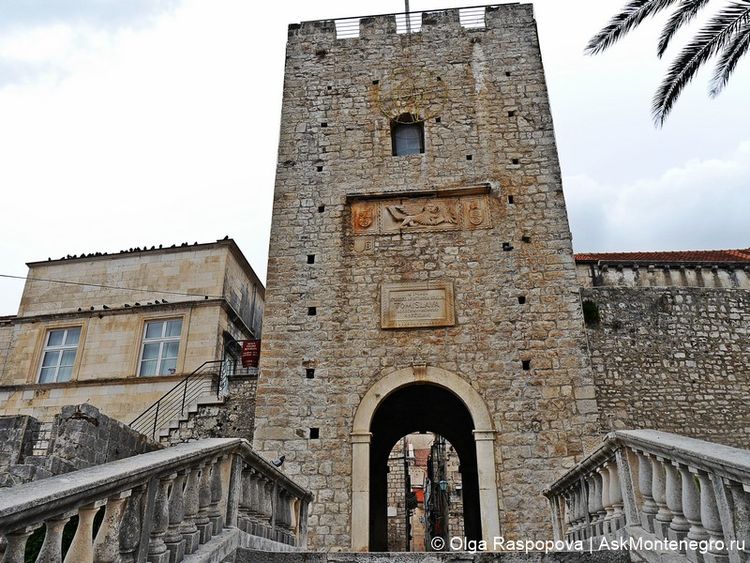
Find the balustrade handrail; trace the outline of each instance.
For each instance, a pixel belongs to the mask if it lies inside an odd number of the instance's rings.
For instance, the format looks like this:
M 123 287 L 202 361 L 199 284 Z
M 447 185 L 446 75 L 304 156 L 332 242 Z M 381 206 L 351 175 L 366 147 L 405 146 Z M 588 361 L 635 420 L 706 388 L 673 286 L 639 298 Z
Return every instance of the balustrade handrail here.
M 624 446 L 662 456 L 705 471 L 715 473 L 740 481 L 750 483 L 750 451 L 656 430 L 624 430 L 610 432 L 603 438 L 603 442 L 583 460 L 569 470 L 553 484 L 544 491 L 545 496 L 549 496 L 567 488 L 578 480 L 582 474 L 590 473 L 610 457 L 620 448 Z
M 297 484 L 252 450 L 248 442 L 239 438 L 210 438 L 163 449 L 44 479 L 41 483 L 33 482 L 0 490 L 0 536 L 20 528 L 37 525 L 52 516 L 73 511 L 82 505 L 111 497 L 116 494 L 169 474 L 175 473 L 217 456 L 238 454 L 248 466 L 300 499 L 309 502 L 312 498 L 312 494 Z
M 590 542 L 614 539 L 646 540 L 657 552 L 669 554 L 669 561 L 702 561 L 704 554 L 712 562 L 747 563 L 750 559 L 750 522 L 746 519 L 750 511 L 750 451 L 655 430 L 628 430 L 609 433 L 597 448 L 543 492 L 549 500 L 555 540 Z

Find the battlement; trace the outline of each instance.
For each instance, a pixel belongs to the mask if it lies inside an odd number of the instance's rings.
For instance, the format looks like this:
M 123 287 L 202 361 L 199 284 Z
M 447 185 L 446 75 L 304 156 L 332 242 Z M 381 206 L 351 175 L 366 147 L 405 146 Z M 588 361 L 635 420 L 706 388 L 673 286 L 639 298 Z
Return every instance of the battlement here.
M 434 28 L 450 28 L 479 31 L 511 25 L 526 24 L 533 22 L 533 8 L 532 4 L 509 3 L 438 10 L 396 13 L 337 19 L 309 21 L 289 25 L 289 37 L 319 35 L 333 35 L 339 40 L 365 38 L 386 34 L 401 34 L 418 33 Z

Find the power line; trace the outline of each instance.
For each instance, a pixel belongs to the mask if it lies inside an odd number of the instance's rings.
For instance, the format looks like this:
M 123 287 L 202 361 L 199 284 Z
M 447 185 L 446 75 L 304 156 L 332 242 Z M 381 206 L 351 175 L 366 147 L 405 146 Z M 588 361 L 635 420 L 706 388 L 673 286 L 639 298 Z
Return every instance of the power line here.
M 72 285 L 95 287 L 105 289 L 119 290 L 149 293 L 154 294 L 154 293 L 175 295 L 206 298 L 206 297 L 217 298 L 222 298 L 225 296 L 214 296 L 202 294 L 191 293 L 162 290 L 123 287 L 81 282 L 49 279 L 26 276 L 20 276 L 4 274 L 0 274 L 0 278 L 19 279 L 19 280 L 34 281 Z

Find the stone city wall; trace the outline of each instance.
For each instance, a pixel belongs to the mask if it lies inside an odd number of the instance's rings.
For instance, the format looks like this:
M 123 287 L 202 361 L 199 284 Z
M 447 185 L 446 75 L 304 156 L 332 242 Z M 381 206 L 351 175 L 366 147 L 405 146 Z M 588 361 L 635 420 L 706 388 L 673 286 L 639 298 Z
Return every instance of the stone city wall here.
M 576 270 L 579 282 L 582 287 L 604 286 L 609 287 L 694 287 L 740 289 L 750 289 L 750 266 L 717 263 L 719 264 L 699 266 L 693 264 L 679 265 L 636 265 L 630 264 L 604 265 L 600 266 L 592 263 L 576 263 Z
M 602 422 L 611 429 L 657 429 L 743 448 L 750 448 L 750 296 L 750 291 L 732 289 L 668 288 L 595 288 L 581 290 L 588 323 L 587 332 Z

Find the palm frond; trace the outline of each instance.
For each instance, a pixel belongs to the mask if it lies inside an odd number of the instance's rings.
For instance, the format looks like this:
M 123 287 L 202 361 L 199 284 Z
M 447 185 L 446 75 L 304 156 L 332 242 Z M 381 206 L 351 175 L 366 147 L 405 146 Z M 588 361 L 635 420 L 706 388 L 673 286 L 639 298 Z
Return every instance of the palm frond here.
M 672 39 L 679 29 L 691 21 L 697 14 L 710 0 L 681 0 L 680 4 L 675 11 L 670 17 L 661 34 L 658 45 L 657 54 L 661 58 L 666 51 Z
M 586 54 L 596 54 L 606 49 L 647 18 L 672 5 L 679 0 L 631 0 L 614 18 L 590 40 L 585 49 Z
M 711 83 L 710 95 L 714 97 L 718 95 L 728 82 L 730 76 L 735 69 L 739 60 L 747 53 L 750 46 L 750 23 L 748 23 L 733 37 L 732 41 L 724 50 L 717 64 L 716 71 Z
M 689 83 L 703 64 L 710 58 L 725 47 L 744 26 L 750 22 L 750 0 L 741 0 L 725 7 L 697 33 L 693 39 L 679 54 L 670 67 L 666 77 L 655 95 L 652 108 L 655 122 L 659 125 L 663 125 L 664 121 L 684 87 Z

